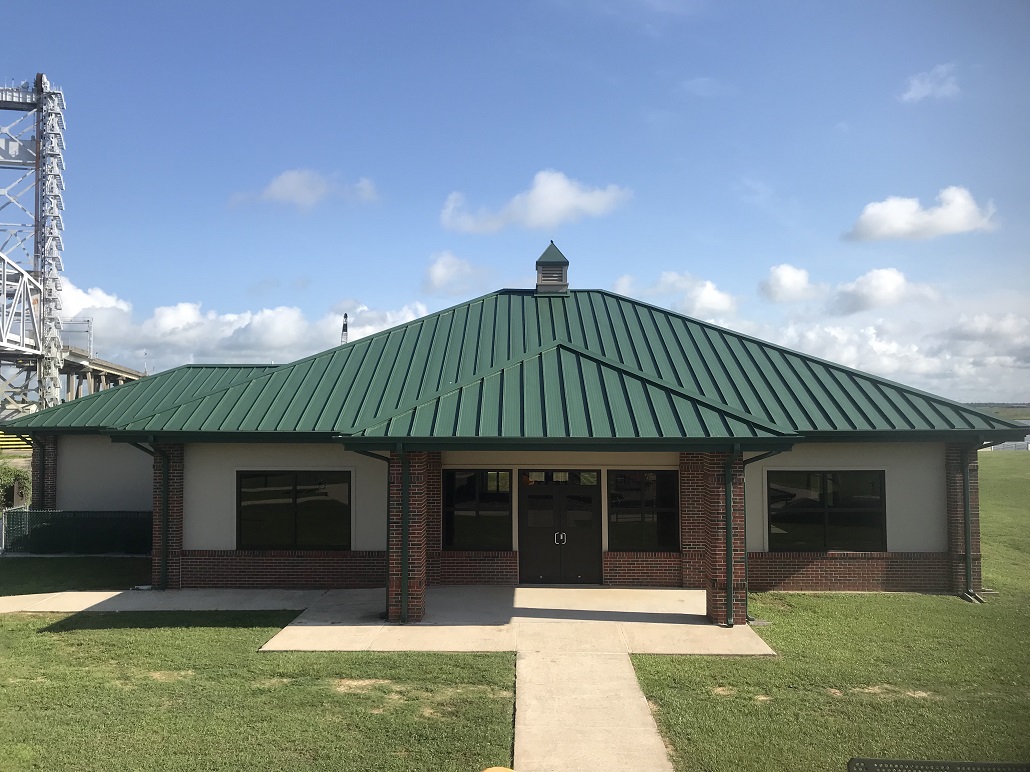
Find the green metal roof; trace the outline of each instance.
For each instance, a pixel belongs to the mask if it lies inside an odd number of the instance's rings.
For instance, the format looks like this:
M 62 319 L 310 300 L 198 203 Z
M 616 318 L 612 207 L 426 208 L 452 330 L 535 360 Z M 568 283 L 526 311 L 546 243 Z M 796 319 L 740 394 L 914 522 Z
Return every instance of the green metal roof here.
M 190 439 L 277 438 L 354 438 L 355 443 L 414 438 L 468 442 L 538 439 L 543 443 L 589 438 L 612 442 L 738 440 L 746 442 L 883 437 L 920 439 L 962 436 L 999 439 L 1024 432 L 1022 428 L 954 402 L 605 291 L 576 289 L 566 294 L 538 295 L 532 290 L 502 290 L 313 356 L 274 368 L 257 368 L 212 388 L 185 389 L 121 409 L 122 387 L 12 422 L 9 427 L 31 431 L 97 425 L 133 435 L 171 434 Z M 102 403 L 81 419 L 74 407 L 89 399 Z
M 149 415 L 208 393 L 218 391 L 271 370 L 275 366 L 247 365 L 185 365 L 64 403 L 49 409 L 17 418 L 0 427 L 7 432 L 50 431 L 70 431 L 115 428 L 144 415 Z
M 364 437 L 419 438 L 443 437 L 513 439 L 618 439 L 633 438 L 691 440 L 780 438 L 794 433 L 790 430 L 768 425 L 666 383 L 643 376 L 567 344 L 559 344 L 430 397 L 356 433 Z

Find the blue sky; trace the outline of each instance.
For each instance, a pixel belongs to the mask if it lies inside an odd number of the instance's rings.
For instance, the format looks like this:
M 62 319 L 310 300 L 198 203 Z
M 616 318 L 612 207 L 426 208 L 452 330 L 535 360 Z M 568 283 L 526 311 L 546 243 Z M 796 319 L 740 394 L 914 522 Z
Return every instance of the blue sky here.
M 350 312 L 352 338 L 502 287 L 531 287 L 534 261 L 552 238 L 570 260 L 572 287 L 611 289 L 956 399 L 1030 400 L 1030 9 L 1023 2 L 681 2 L 677 0 L 525 0 L 519 3 L 320 2 L 36 3 L 49 28 L 42 37 L 4 35 L 0 75 L 8 84 L 44 72 L 66 95 L 65 309 L 95 318 L 98 356 L 140 368 L 161 369 L 191 361 L 288 361 L 338 343 L 341 313 Z

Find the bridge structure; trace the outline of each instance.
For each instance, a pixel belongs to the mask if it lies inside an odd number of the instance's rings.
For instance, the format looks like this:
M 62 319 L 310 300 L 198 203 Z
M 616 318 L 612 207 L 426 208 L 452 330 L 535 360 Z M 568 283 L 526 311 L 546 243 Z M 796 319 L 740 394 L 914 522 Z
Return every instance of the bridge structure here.
M 3 304 L 0 313 L 0 420 L 59 404 L 63 401 L 141 377 L 143 373 L 92 357 L 92 351 L 69 346 L 62 342 L 61 300 L 63 261 L 65 138 L 65 95 L 40 72 L 33 81 L 0 85 L 0 282 L 3 286 Z

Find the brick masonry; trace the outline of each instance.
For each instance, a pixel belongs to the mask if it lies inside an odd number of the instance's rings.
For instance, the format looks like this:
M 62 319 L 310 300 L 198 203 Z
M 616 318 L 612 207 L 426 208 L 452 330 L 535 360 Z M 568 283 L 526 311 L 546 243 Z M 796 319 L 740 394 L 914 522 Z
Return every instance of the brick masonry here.
M 188 588 L 227 587 L 308 589 L 359 588 L 383 587 L 386 582 L 386 551 L 263 550 L 247 551 L 225 550 L 186 550 L 181 553 L 181 587 Z
M 513 586 L 518 584 L 518 554 L 514 551 L 462 551 L 441 550 L 431 553 L 431 559 L 436 565 L 436 575 L 433 584 L 454 585 L 476 584 Z
M 683 587 L 683 563 L 680 552 L 604 552 L 603 557 L 603 584 L 607 586 L 622 587 Z
M 750 552 L 749 557 L 749 590 L 754 591 L 786 590 L 803 591 L 880 591 L 951 592 L 951 556 L 947 553 L 904 552 Z
M 42 434 L 33 436 L 32 445 L 31 479 L 32 489 L 32 507 L 38 509 L 56 509 L 57 489 L 58 436 L 51 434 Z
M 181 574 L 181 563 L 183 536 L 183 476 L 184 446 L 180 444 L 155 444 L 153 463 L 153 478 L 152 585 L 160 589 L 178 589 L 182 587 Z M 165 458 L 169 469 L 167 491 L 167 530 L 164 524 L 165 507 L 164 502 L 165 489 L 164 476 Z
M 731 551 L 727 551 L 726 526 L 726 466 L 729 453 L 709 453 L 704 456 L 704 528 L 707 539 L 703 565 L 703 586 L 706 591 L 708 616 L 714 623 L 725 624 L 729 622 L 729 605 L 732 601 L 733 624 L 746 624 L 746 596 L 748 587 L 746 569 L 743 462 L 739 456 L 732 461 L 730 468 L 732 530 L 731 537 Z M 727 568 L 733 566 L 731 584 Z
M 388 621 L 421 622 L 425 612 L 425 595 L 428 577 L 428 517 L 430 510 L 429 496 L 431 488 L 439 500 L 441 483 L 438 479 L 432 487 L 429 483 L 430 476 L 439 478 L 439 455 L 425 452 L 409 452 L 403 460 L 400 454 L 392 452 L 388 474 L 387 587 Z M 407 466 L 408 552 L 407 607 L 402 614 L 403 594 L 402 550 L 404 467 L 405 462 Z M 429 474 L 432 467 L 434 474 Z

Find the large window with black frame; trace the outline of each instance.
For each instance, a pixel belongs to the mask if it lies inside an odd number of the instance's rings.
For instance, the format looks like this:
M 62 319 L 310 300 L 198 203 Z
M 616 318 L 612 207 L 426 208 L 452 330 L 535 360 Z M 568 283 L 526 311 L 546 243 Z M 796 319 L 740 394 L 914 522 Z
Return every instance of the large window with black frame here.
M 675 551 L 679 549 L 678 477 L 676 470 L 641 471 L 637 470 L 609 470 L 608 475 L 608 551 Z
M 445 470 L 443 477 L 443 548 L 451 550 L 490 551 L 507 551 L 512 549 L 512 470 Z
M 770 551 L 886 551 L 885 472 L 880 470 L 809 471 L 767 471 L 767 490 Z
M 322 549 L 351 550 L 351 471 L 328 471 L 241 471 L 237 473 L 237 549 Z

